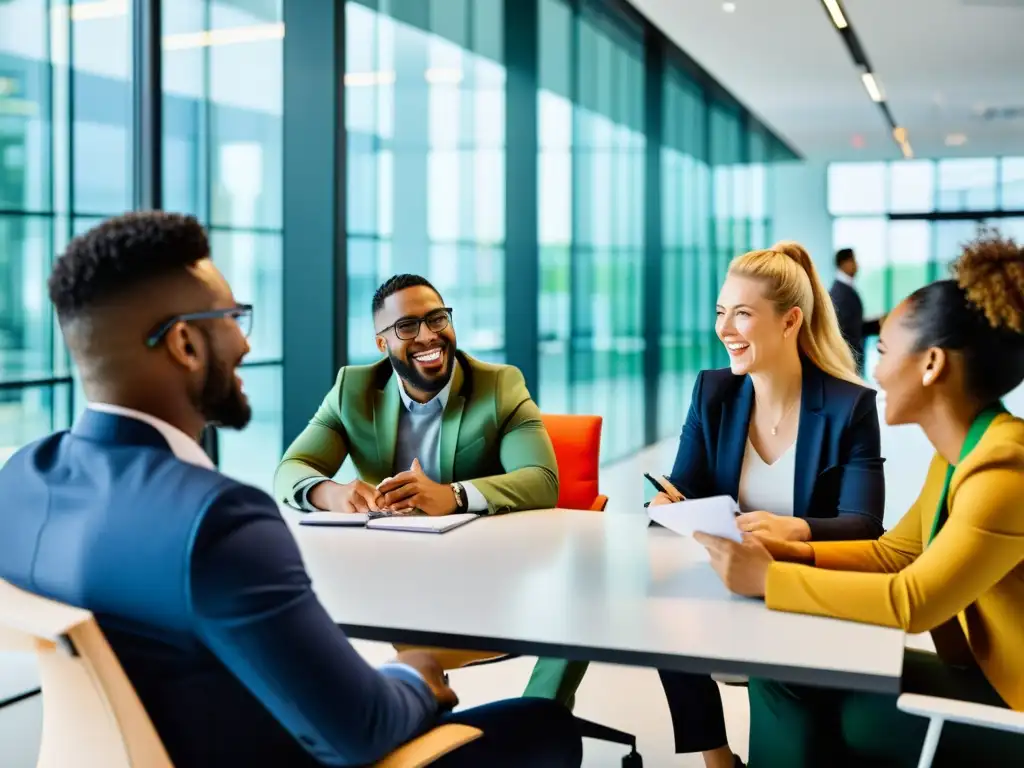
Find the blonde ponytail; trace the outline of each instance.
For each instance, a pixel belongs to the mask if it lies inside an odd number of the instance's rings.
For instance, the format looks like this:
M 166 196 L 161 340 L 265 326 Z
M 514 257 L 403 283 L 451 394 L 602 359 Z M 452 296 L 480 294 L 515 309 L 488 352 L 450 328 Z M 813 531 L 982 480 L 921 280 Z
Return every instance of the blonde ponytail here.
M 775 303 L 781 313 L 795 307 L 800 307 L 804 318 L 798 337 L 798 347 L 811 363 L 830 376 L 858 384 L 864 383 L 857 373 L 852 351 L 842 336 L 832 302 L 807 251 L 797 242 L 783 240 L 767 250 L 752 251 L 734 259 L 729 268 L 729 273 L 761 280 L 766 288 L 766 297 Z

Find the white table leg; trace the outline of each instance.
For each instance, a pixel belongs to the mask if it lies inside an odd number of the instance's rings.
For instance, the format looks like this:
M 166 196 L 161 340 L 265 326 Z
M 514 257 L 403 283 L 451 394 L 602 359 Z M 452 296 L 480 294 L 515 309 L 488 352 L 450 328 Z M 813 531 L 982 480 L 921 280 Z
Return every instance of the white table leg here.
M 931 768 L 932 763 L 938 746 L 944 721 L 939 717 L 933 717 L 930 721 L 920 758 L 918 768 Z

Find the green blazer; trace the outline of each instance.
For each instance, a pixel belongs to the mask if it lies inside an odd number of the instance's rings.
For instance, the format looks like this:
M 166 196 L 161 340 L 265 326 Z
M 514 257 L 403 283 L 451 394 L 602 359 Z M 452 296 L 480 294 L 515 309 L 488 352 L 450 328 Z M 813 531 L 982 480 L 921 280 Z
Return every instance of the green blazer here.
M 439 447 L 441 482 L 471 481 L 487 501 L 489 514 L 556 507 L 558 495 L 558 474 L 553 446 L 520 371 L 512 366 L 483 363 L 458 351 L 451 392 L 443 417 Z M 342 367 L 333 386 L 310 423 L 286 451 L 275 475 L 274 490 L 278 500 L 296 505 L 310 478 L 334 477 L 347 457 L 351 457 L 360 478 L 375 485 L 393 474 L 401 400 L 398 388 L 401 384 L 388 359 L 372 365 Z

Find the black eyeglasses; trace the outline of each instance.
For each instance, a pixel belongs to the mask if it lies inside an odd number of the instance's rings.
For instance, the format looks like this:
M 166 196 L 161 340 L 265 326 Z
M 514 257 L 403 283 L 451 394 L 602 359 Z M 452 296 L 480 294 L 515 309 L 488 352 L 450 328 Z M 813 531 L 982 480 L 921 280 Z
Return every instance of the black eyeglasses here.
M 400 340 L 413 340 L 418 336 L 421 324 L 425 324 L 429 330 L 435 333 L 439 333 L 449 326 L 453 310 L 449 308 L 442 308 L 431 312 L 423 317 L 405 317 L 400 319 L 393 324 L 377 331 L 377 335 L 382 335 L 393 329 Z
M 253 305 L 249 304 L 240 304 L 233 307 L 223 309 L 177 315 L 164 322 L 147 337 L 146 345 L 151 348 L 156 347 L 176 323 L 183 322 L 227 318 L 235 320 L 244 336 L 248 337 L 252 328 Z

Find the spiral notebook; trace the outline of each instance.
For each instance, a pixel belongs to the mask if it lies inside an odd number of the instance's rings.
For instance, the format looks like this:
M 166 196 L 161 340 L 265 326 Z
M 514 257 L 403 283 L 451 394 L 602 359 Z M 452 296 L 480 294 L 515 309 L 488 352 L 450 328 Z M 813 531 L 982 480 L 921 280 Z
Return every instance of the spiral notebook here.
M 476 520 L 479 516 L 473 513 L 456 514 L 444 516 L 410 515 L 375 515 L 360 513 L 314 512 L 304 515 L 300 520 L 301 525 L 329 527 L 364 527 L 369 529 L 432 533 L 444 533 Z

